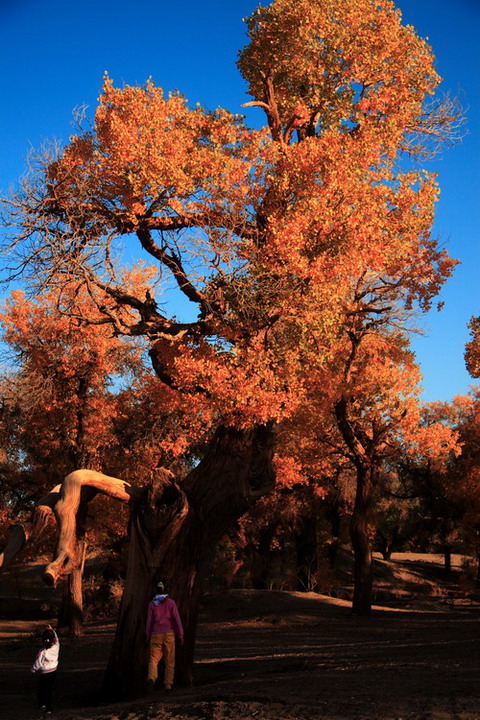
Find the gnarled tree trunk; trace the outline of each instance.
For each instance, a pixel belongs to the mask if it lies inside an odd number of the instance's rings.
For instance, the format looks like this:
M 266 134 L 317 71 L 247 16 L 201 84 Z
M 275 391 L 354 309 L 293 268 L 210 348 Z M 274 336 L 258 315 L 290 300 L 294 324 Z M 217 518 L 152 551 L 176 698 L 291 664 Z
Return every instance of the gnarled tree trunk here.
M 62 578 L 67 578 L 59 620 L 59 624 L 68 625 L 75 636 L 82 633 L 82 583 L 85 554 L 85 538 L 88 502 L 99 492 L 131 504 L 138 498 L 138 492 L 125 481 L 90 470 L 77 470 L 66 476 L 63 482 L 39 500 L 28 522 L 12 526 L 7 542 L 0 555 L 0 570 L 7 568 L 22 549 L 27 541 L 37 539 L 55 515 L 59 525 L 59 537 L 54 560 L 45 568 L 44 581 L 53 586 Z
M 69 627 L 71 634 L 75 637 L 81 636 L 83 632 L 83 576 L 87 549 L 86 530 L 88 507 L 88 503 L 98 493 L 94 490 L 84 486 L 81 490 L 80 501 L 75 520 L 75 546 L 73 568 L 67 576 L 63 591 L 61 604 L 58 617 L 58 627 Z
M 219 429 L 204 458 L 179 486 L 170 474 L 160 470 L 133 512 L 130 527 L 130 540 L 126 584 L 110 660 L 105 676 L 105 692 L 110 697 L 134 697 L 144 690 L 146 678 L 147 656 L 146 620 L 148 603 L 153 595 L 156 582 L 160 577 L 167 581 L 170 593 L 177 603 L 185 631 L 185 644 L 177 650 L 177 681 L 188 685 L 192 683 L 195 639 L 202 582 L 210 566 L 216 544 L 234 521 L 244 513 L 250 504 L 273 486 L 274 479 L 271 462 L 273 449 L 273 433 L 270 427 L 262 426 L 248 432 L 226 427 Z
M 85 531 L 87 508 L 86 503 L 78 508 L 76 520 L 76 533 L 75 562 L 73 570 L 67 577 L 62 597 L 58 620 L 59 627 L 69 627 L 71 633 L 75 636 L 81 635 L 83 623 L 83 573 L 85 558 Z M 60 484 L 38 501 L 29 521 L 23 524 L 14 525 L 11 529 L 7 543 L 0 556 L 0 570 L 6 569 L 23 548 L 27 541 L 33 541 L 39 538 L 56 513 L 56 506 L 60 499 L 62 486 Z M 84 503 L 93 497 L 93 493 L 85 487 L 82 491 Z

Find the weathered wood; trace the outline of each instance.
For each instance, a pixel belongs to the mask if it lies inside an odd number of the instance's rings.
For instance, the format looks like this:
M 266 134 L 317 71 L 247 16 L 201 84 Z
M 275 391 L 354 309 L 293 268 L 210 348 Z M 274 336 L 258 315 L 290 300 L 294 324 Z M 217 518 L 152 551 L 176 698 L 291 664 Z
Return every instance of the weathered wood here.
M 82 535 L 77 542 L 75 566 L 71 572 L 66 578 L 62 596 L 62 601 L 58 616 L 58 628 L 68 627 L 72 636 L 79 637 L 83 634 L 83 575 L 85 563 L 87 546 L 86 535 Z
M 76 516 L 74 555 L 72 562 L 72 568 L 67 576 L 63 590 L 61 607 L 59 611 L 58 622 L 59 627 L 68 626 L 72 636 L 79 637 L 83 632 L 83 576 L 87 547 L 86 537 L 88 508 L 89 503 L 97 493 L 96 490 L 84 485 L 81 489 L 79 506 Z
M 89 488 L 89 494 L 83 496 L 83 503 L 87 503 L 98 491 L 122 502 L 133 503 L 138 497 L 138 491 L 127 482 L 123 480 L 105 475 L 96 471 L 83 469 L 74 471 L 65 477 L 61 487 L 59 501 L 54 505 L 54 510 L 60 529 L 58 541 L 54 560 L 45 568 L 44 579 L 47 584 L 55 586 L 59 579 L 68 575 L 75 568 L 76 556 L 77 530 L 77 517 L 82 499 L 82 488 Z
M 53 510 L 60 496 L 60 485 L 57 485 L 47 494 L 38 500 L 29 520 L 24 523 L 19 523 L 13 526 L 10 530 L 7 542 L 0 556 L 0 570 L 6 569 L 25 545 L 27 541 L 38 539 L 54 516 Z

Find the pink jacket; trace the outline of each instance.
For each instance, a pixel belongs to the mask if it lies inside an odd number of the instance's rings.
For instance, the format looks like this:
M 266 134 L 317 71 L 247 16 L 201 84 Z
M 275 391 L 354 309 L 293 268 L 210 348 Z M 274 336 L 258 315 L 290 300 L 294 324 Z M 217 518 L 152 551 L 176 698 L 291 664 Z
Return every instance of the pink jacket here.
M 182 638 L 184 633 L 183 628 L 176 604 L 168 595 L 156 595 L 150 603 L 148 609 L 146 633 L 148 638 L 154 634 L 174 632 L 177 637 Z

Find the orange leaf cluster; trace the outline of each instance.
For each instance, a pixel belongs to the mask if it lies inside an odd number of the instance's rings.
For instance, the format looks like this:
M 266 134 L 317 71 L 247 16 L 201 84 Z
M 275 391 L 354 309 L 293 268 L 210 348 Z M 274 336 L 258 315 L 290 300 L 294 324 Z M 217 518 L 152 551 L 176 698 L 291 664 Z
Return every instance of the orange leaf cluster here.
M 322 130 L 358 127 L 381 142 L 383 151 L 395 154 L 401 137 L 407 128 L 415 123 L 425 96 L 433 93 L 440 79 L 433 66 L 433 57 L 427 43 L 418 37 L 412 27 L 402 25 L 400 12 L 390 0 L 345 0 L 340 4 L 335 0 L 275 0 L 270 6 L 259 8 L 248 20 L 250 42 L 240 55 L 239 67 L 249 86 L 249 93 L 259 102 L 265 102 L 265 79 L 269 80 L 274 91 L 281 126 L 285 128 L 290 123 L 320 126 Z

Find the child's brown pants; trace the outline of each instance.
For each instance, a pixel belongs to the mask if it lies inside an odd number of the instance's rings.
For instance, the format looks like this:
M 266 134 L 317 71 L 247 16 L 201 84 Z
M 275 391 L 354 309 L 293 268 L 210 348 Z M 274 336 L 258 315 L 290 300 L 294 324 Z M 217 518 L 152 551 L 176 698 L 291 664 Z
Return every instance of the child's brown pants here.
M 147 679 L 155 682 L 158 675 L 158 664 L 163 656 L 165 661 L 164 684 L 165 688 L 171 688 L 173 684 L 175 660 L 175 636 L 173 632 L 152 634 L 150 641 L 150 651 L 148 673 Z

